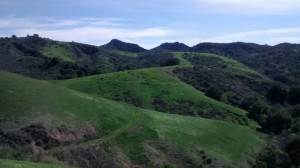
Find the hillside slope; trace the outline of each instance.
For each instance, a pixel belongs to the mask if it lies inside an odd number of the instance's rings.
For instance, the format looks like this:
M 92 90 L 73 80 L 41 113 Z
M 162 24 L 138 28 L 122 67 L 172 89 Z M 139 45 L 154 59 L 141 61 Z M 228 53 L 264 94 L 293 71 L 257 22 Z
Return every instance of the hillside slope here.
M 0 117 L 1 130 L 0 139 L 0 153 L 2 158 L 9 157 L 16 157 L 41 162 L 58 162 L 83 167 L 94 165 L 110 165 L 110 167 L 119 167 L 139 165 L 146 166 L 164 166 L 177 165 L 181 167 L 208 165 L 214 166 L 231 164 L 236 165 L 240 162 L 250 158 L 250 154 L 262 147 L 265 143 L 258 136 L 254 130 L 235 124 L 195 117 L 191 117 L 168 114 L 145 110 L 136 107 L 75 91 L 44 82 L 5 72 L 0 70 L 0 104 L 1 108 Z M 14 154 L 8 156 L 8 152 Z M 80 145 L 80 141 L 85 143 Z
M 26 75 L 26 76 L 38 79 L 66 79 L 85 76 L 117 71 L 150 67 L 155 67 L 164 66 L 172 61 L 173 55 L 168 53 L 161 53 L 158 55 L 149 53 L 144 55 L 142 54 L 123 51 L 118 51 L 111 49 L 105 49 L 101 47 L 85 44 L 73 42 L 64 42 L 56 41 L 46 38 L 42 38 L 37 35 L 17 38 L 0 38 L 0 70 L 3 70 L 15 73 Z
M 104 97 L 106 98 L 129 103 L 139 107 L 177 114 L 189 115 L 224 120 L 246 125 L 250 123 L 245 115 L 246 111 L 219 102 L 206 96 L 201 92 L 182 82 L 167 72 L 169 68 L 151 68 L 149 69 L 145 69 L 105 74 L 69 80 L 55 81 L 54 82 L 62 86 L 68 87 L 76 90 Z
M 206 93 L 210 91 L 216 91 L 220 92 L 218 97 L 215 96 L 215 98 L 227 103 L 231 104 L 235 106 L 239 106 L 245 101 L 249 98 L 254 97 L 258 97 L 267 103 L 267 95 L 271 87 L 274 82 L 265 76 L 241 63 L 227 57 L 214 54 L 204 53 L 182 52 L 175 52 L 176 57 L 180 59 L 183 65 L 188 65 L 186 66 L 180 66 L 175 68 L 173 72 L 178 78 L 187 83 L 191 85 L 197 89 Z
M 300 61 L 300 45 L 298 44 L 284 43 L 273 46 L 264 45 L 260 45 L 252 43 L 235 42 L 237 43 L 200 43 L 196 46 L 192 47 L 190 51 L 194 52 L 211 53 L 221 55 L 232 58 L 245 64 L 273 79 L 280 82 L 290 85 L 297 84 L 299 83 Z

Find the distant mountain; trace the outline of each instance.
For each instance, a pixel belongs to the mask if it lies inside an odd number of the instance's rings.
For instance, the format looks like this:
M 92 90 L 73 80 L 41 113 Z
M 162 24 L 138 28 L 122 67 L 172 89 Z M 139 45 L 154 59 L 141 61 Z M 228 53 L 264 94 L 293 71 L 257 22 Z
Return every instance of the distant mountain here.
M 191 48 L 183 43 L 175 42 L 173 43 L 164 43 L 159 46 L 152 49 L 154 51 L 163 51 L 165 50 L 170 51 L 187 51 Z
M 191 51 L 196 52 L 205 52 L 210 53 L 227 56 L 238 60 L 241 57 L 247 56 L 247 57 L 251 56 L 256 55 L 259 53 L 263 53 L 267 51 L 271 48 L 271 46 L 265 45 L 261 45 L 253 43 L 236 42 L 232 43 L 212 43 L 207 42 L 203 43 L 200 43 L 196 45 L 191 48 Z
M 283 43 L 275 46 L 262 45 L 251 43 L 236 42 L 234 43 L 201 43 L 191 48 L 191 51 L 196 52 L 207 53 L 211 53 L 226 56 L 232 58 L 245 64 L 275 80 L 291 85 L 295 84 L 300 82 L 300 45 L 298 44 Z
M 115 49 L 105 49 L 101 47 L 74 42 L 64 42 L 56 41 L 46 38 L 42 38 L 37 35 L 24 37 L 0 38 L 0 70 L 3 70 L 28 76 L 39 79 L 65 79 L 92 75 L 109 72 L 128 70 L 141 68 L 165 66 L 170 65 L 177 64 L 178 62 L 171 53 L 138 53 L 138 57 L 131 57 L 125 56 L 115 51 Z M 145 50 L 134 44 L 130 44 L 114 40 L 112 40 L 111 44 L 123 44 L 122 47 L 129 48 L 127 51 L 143 51 Z
M 147 51 L 147 50 L 143 48 L 136 44 L 131 43 L 127 43 L 116 39 L 111 40 L 109 43 L 108 43 L 100 47 L 111 50 L 115 50 L 131 52 L 138 53 L 142 52 Z

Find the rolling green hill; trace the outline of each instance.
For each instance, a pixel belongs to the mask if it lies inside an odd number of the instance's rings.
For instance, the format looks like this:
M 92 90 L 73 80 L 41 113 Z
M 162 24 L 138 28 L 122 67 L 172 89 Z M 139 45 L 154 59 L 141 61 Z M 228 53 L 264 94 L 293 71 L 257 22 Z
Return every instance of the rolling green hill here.
M 0 104 L 1 108 L 0 117 L 1 130 L 0 139 L 0 157 L 3 153 L 2 150 L 8 147 L 14 152 L 18 153 L 21 148 L 14 148 L 24 142 L 23 147 L 31 148 L 30 144 L 35 144 L 32 148 L 40 150 L 24 150 L 28 153 L 19 153 L 22 157 L 36 161 L 49 162 L 49 158 L 54 162 L 58 161 L 84 167 L 97 164 L 109 164 L 119 167 L 139 165 L 159 167 L 177 165 L 181 167 L 207 165 L 235 165 L 250 158 L 251 154 L 264 146 L 264 142 L 254 130 L 240 125 L 197 117 L 182 116 L 146 110 L 122 103 L 117 102 L 58 86 L 42 81 L 32 79 L 6 72 L 0 70 Z M 97 131 L 97 135 L 75 139 L 70 143 L 54 143 L 61 140 L 59 137 L 68 137 L 80 132 L 86 133 L 92 130 Z M 8 145 L 5 138 L 10 137 L 20 136 L 23 134 L 32 138 L 27 141 L 20 141 L 11 137 Z M 29 126 L 27 125 L 38 124 L 43 125 L 38 127 Z M 39 132 L 31 135 L 29 131 L 39 131 Z M 43 137 L 47 137 L 49 141 L 44 141 Z M 50 139 L 54 144 L 49 146 Z M 71 133 L 73 127 L 77 130 Z M 168 83 L 168 79 L 165 79 L 164 83 Z M 89 129 L 83 131 L 88 125 Z M 19 164 L 17 162 L 7 164 Z M 46 129 L 43 133 L 43 126 Z M 37 139 L 37 135 L 42 136 Z M 35 158 L 38 153 L 39 158 Z M 46 144 L 46 146 L 38 144 Z
M 110 73 L 99 75 L 75 79 L 58 81 L 54 81 L 54 83 L 80 91 L 119 101 L 123 101 L 141 107 L 154 110 L 178 114 L 197 116 L 202 116 L 208 118 L 218 119 L 247 125 L 249 122 L 245 116 L 246 111 L 240 109 L 217 101 L 204 95 L 205 94 L 184 83 L 168 73 L 170 68 L 152 68 L 148 69 L 144 69 L 114 73 Z

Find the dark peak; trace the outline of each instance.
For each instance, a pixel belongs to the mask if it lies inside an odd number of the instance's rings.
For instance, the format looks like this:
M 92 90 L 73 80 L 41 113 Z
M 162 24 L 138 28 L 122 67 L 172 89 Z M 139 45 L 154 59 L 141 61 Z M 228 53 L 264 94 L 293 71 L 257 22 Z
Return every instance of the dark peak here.
M 286 43 L 281 43 L 274 46 L 274 47 L 278 47 L 291 46 L 298 46 L 299 44 L 294 43 L 290 43 L 284 42 Z
M 126 43 L 122 41 L 117 39 L 113 39 L 108 43 Z
M 162 50 L 177 51 L 188 51 L 190 47 L 184 44 L 185 43 L 175 42 L 171 43 L 167 42 L 168 43 L 164 43 L 157 47 L 152 50 Z
M 137 53 L 146 51 L 147 50 L 143 48 L 136 44 L 124 42 L 120 40 L 116 39 L 112 39 L 110 42 L 100 47 L 107 49 L 114 50 L 115 50 L 131 52 L 133 52 Z
M 269 48 L 270 50 L 270 46 L 265 45 L 261 45 L 253 43 L 238 42 L 226 43 L 215 43 L 203 42 L 205 43 L 200 43 L 196 45 L 191 48 L 191 51 L 198 52 L 206 52 L 218 54 L 223 55 L 230 55 L 232 56 L 236 54 L 239 55 L 248 55 L 254 53 L 259 53 L 266 52 Z
M 282 50 L 286 51 L 290 50 L 299 51 L 300 49 L 300 44 L 290 43 L 282 43 L 278 44 L 273 47 L 275 51 L 276 50 L 280 50 L 278 51 Z

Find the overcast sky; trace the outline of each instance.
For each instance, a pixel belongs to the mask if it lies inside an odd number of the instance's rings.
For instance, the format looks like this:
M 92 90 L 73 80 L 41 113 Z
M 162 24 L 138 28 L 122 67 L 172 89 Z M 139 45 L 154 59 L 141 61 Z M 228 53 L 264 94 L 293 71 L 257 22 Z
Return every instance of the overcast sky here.
M 190 46 L 196 45 L 201 42 L 234 42 L 239 41 L 273 45 L 283 42 L 300 43 L 300 0 L 0 0 L 0 36 L 3 37 L 12 35 L 23 36 L 35 34 L 39 34 L 40 36 L 62 41 L 73 41 L 97 45 L 105 44 L 114 38 L 129 42 L 136 43 L 148 49 L 156 46 L 164 42 L 173 42 L 177 41 L 185 43 Z

